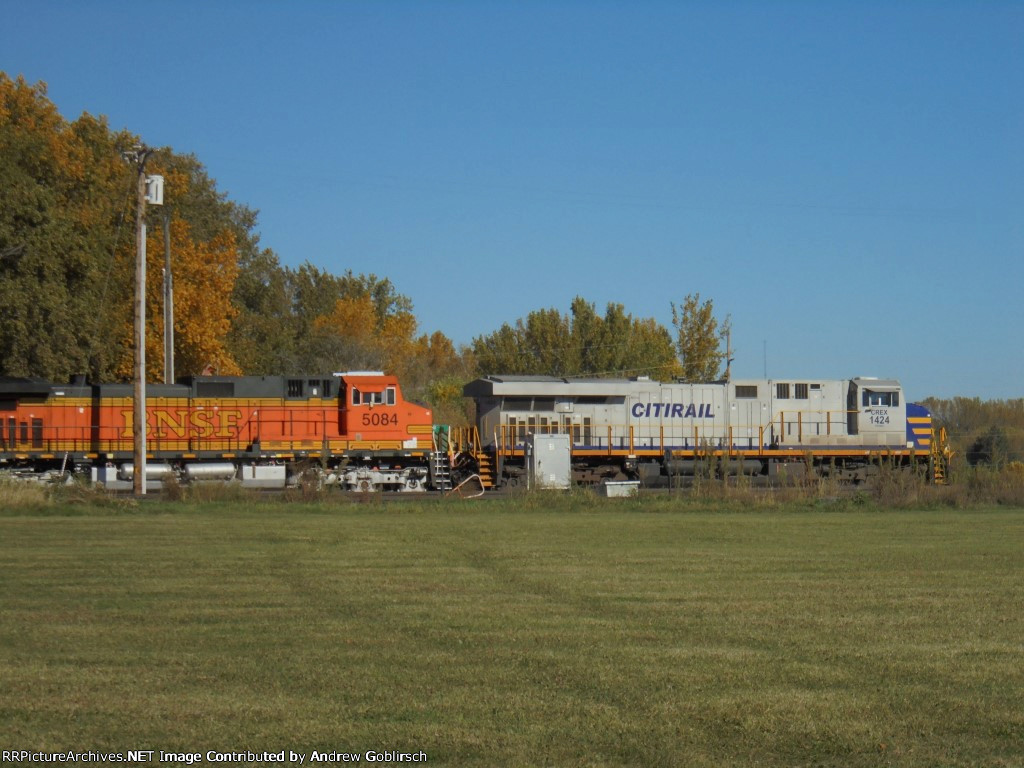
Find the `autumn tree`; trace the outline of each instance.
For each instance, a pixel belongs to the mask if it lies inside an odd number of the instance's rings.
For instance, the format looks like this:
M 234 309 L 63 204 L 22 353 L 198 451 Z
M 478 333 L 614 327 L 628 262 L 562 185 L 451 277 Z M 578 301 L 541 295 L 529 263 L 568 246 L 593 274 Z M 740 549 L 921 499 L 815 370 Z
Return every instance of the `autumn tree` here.
M 702 382 L 713 381 L 719 378 L 722 364 L 725 360 L 725 355 L 720 349 L 720 342 L 728 333 L 730 326 L 728 318 L 721 325 L 715 317 L 711 299 L 701 302 L 700 293 L 686 295 L 681 306 L 672 305 L 672 323 L 677 335 L 676 345 L 681 365 L 680 379 L 690 382 Z
M 233 300 L 235 286 L 244 259 L 256 257 L 258 238 L 254 233 L 256 215 L 252 210 L 228 200 L 215 184 L 197 158 L 163 149 L 155 154 L 147 170 L 165 177 L 165 199 L 162 208 L 149 207 L 147 211 L 150 221 L 147 249 L 148 297 L 147 359 L 150 375 L 158 379 L 162 372 L 164 322 L 162 280 L 164 262 L 163 219 L 169 220 L 171 260 L 174 280 L 175 370 L 177 377 L 211 371 L 226 375 L 240 374 L 243 370 L 231 351 L 230 332 L 239 311 Z
M 597 314 L 595 306 L 578 297 L 572 302 L 572 346 L 580 351 L 579 369 L 589 375 L 607 376 L 612 375 L 646 375 L 658 378 L 673 378 L 678 371 L 671 334 L 653 318 L 635 318 L 626 312 L 622 304 L 608 303 L 603 317 Z
M 506 324 L 491 334 L 475 338 L 472 345 L 477 367 L 481 373 L 538 374 L 561 376 L 602 376 L 647 375 L 669 378 L 676 373 L 677 367 L 671 334 L 653 319 L 639 319 L 627 314 L 621 304 L 609 303 L 603 316 L 597 314 L 595 306 L 578 296 L 573 302 L 569 314 L 563 314 L 555 309 L 536 310 L 513 325 Z
M 231 302 L 232 287 L 238 272 L 236 241 L 233 233 L 228 228 L 206 241 L 195 241 L 188 222 L 176 217 L 170 221 L 170 236 L 174 275 L 174 328 L 175 370 L 177 377 L 211 371 L 226 375 L 236 375 L 243 372 L 227 350 L 226 339 L 232 320 L 237 312 Z M 162 280 L 155 279 L 148 282 L 147 366 L 152 380 L 162 377 L 164 325 Z M 162 234 L 158 232 L 151 235 L 147 247 L 147 274 L 161 275 L 164 258 Z
M 406 396 L 419 399 L 451 412 L 453 421 L 465 421 L 460 388 L 473 374 L 468 350 L 457 350 L 444 333 L 421 334 L 410 298 L 399 293 L 390 279 L 344 271 L 340 276 L 305 262 L 295 269 L 281 265 L 274 254 L 264 251 L 248 259 L 235 284 L 234 299 L 238 314 L 233 322 L 229 347 L 247 373 L 320 372 L 363 369 L 382 370 L 400 376 Z
M 395 293 L 389 281 L 382 281 L 372 276 L 349 276 L 348 294 L 337 299 L 331 312 L 317 318 L 314 323 L 315 335 L 332 340 L 336 356 L 333 361 L 335 368 L 365 368 L 385 370 L 398 376 L 409 391 L 423 387 L 432 379 L 458 367 L 458 356 L 450 340 L 441 333 L 418 335 L 418 324 L 407 299 Z
M 1024 399 L 1020 398 L 1005 400 L 982 400 L 978 398 L 956 397 L 949 399 L 927 398 L 920 401 L 931 412 L 936 423 L 946 429 L 954 455 L 972 465 L 996 465 L 1024 461 Z
M 314 319 L 311 339 L 318 340 L 320 353 L 329 352 L 332 356 L 324 362 L 332 364 L 331 370 L 360 369 L 379 369 L 400 377 L 406 397 L 425 401 L 435 409 L 435 417 L 449 423 L 468 423 L 460 388 L 473 375 L 464 356 L 443 333 L 420 334 L 410 300 L 396 292 L 390 281 L 372 276 L 356 275 L 349 272 L 340 278 L 329 278 L 341 294 L 331 311 Z M 314 274 L 307 269 L 305 278 Z
M 126 134 L 112 134 L 102 120 L 86 115 L 69 125 L 46 97 L 46 84 L 28 85 L 23 78 L 12 80 L 0 72 L 0 374 L 64 379 L 71 373 L 91 372 L 99 376 L 111 370 L 107 352 L 100 340 L 110 329 L 99 309 L 108 301 L 116 302 L 115 233 L 127 210 L 122 204 L 132 176 L 118 156 L 118 149 L 127 139 Z
M 135 170 L 121 159 L 121 151 L 140 143 L 138 136 L 110 131 L 104 119 L 85 114 L 69 124 L 46 97 L 46 86 L 0 76 L 0 373 L 60 380 L 73 373 L 87 373 L 96 381 L 129 376 L 131 370 L 135 248 L 134 243 Z M 178 155 L 167 149 L 156 152 L 147 171 L 165 175 L 167 208 L 149 210 L 147 341 L 150 375 L 161 372 L 162 304 L 159 288 L 163 254 L 159 215 L 171 215 L 178 308 L 175 318 L 180 373 L 197 372 L 208 363 L 225 372 L 238 371 L 225 344 L 233 312 L 230 299 L 240 256 L 255 252 L 254 213 L 225 199 L 195 157 Z
M 378 368 L 392 368 L 395 360 L 401 355 L 400 347 L 416 327 L 411 300 L 397 292 L 390 280 L 372 275 L 357 275 L 349 271 L 337 276 L 307 263 L 294 270 L 286 270 L 286 278 L 292 303 L 295 361 L 302 370 L 332 370 Z
M 240 254 L 239 271 L 232 293 L 232 304 L 236 312 L 227 340 L 228 350 L 244 372 L 251 374 L 269 375 L 302 370 L 295 350 L 297 334 L 294 312 L 294 299 L 289 270 L 281 266 L 277 255 L 269 249 L 262 249 L 249 254 Z
M 236 310 L 230 299 L 239 269 L 238 225 L 233 219 L 235 205 L 225 204 L 194 157 L 174 155 L 169 149 L 157 151 L 146 170 L 165 177 L 164 206 L 147 208 L 147 233 L 146 346 L 147 378 L 161 381 L 164 376 L 164 316 L 163 273 L 165 266 L 164 216 L 168 224 L 174 289 L 174 350 L 176 378 L 211 371 L 226 375 L 239 374 L 241 369 L 227 349 L 227 339 Z M 114 378 L 127 379 L 132 376 L 134 348 L 134 318 L 130 310 L 134 295 L 135 248 L 122 247 L 117 258 L 121 266 L 113 280 L 112 289 L 121 299 L 99 307 L 101 315 L 110 316 L 109 324 L 117 324 L 106 336 L 111 347 L 119 351 L 113 371 Z M 224 203 L 218 214 L 218 203 Z

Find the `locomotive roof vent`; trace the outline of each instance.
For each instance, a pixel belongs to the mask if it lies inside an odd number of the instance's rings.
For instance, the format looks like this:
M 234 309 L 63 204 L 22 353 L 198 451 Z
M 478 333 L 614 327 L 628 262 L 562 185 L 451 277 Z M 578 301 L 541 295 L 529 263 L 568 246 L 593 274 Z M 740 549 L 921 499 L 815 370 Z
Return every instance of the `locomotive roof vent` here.
M 336 372 L 332 375 L 336 377 L 357 376 L 383 376 L 385 375 L 383 371 L 368 371 L 358 371 Z

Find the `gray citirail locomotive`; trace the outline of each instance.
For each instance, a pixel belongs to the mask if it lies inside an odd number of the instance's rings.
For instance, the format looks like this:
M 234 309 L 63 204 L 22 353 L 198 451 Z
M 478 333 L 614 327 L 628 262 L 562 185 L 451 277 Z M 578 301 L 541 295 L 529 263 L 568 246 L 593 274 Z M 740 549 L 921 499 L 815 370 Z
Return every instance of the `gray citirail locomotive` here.
M 496 458 L 494 483 L 515 485 L 525 477 L 530 444 L 536 435 L 568 435 L 573 477 L 577 482 L 597 482 L 603 479 L 640 479 L 644 485 L 665 485 L 670 477 L 706 472 L 712 466 L 715 473 L 800 477 L 812 473 L 853 481 L 865 480 L 885 461 L 898 468 L 917 468 L 941 482 L 939 439 L 933 432 L 931 414 L 922 406 L 906 402 L 900 383 L 891 379 L 855 378 L 846 380 L 762 379 L 699 384 L 653 381 L 644 377 L 629 379 L 576 379 L 530 376 L 488 376 L 467 384 L 463 393 L 476 401 L 480 446 Z

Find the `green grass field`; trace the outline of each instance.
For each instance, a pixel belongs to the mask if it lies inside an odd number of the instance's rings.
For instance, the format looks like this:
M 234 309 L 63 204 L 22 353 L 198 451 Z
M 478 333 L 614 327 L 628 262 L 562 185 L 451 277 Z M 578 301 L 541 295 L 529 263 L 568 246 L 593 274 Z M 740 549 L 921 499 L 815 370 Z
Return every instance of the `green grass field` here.
M 580 765 L 701 766 L 1024 766 L 1024 509 L 881 511 L 845 506 L 741 510 L 718 502 L 711 511 L 668 499 L 613 502 L 544 496 L 523 501 L 378 504 L 225 502 L 202 505 L 77 506 L 0 514 L 0 745 L 3 749 L 219 751 L 425 751 L 430 764 L 459 766 Z

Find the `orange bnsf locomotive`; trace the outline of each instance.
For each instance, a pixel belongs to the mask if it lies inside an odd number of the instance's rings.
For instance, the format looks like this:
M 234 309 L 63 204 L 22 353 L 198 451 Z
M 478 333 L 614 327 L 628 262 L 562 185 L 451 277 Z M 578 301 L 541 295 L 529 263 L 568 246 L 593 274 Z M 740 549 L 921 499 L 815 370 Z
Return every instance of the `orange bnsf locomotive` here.
M 233 377 L 195 376 L 171 385 L 147 384 L 147 481 L 159 481 L 171 475 L 182 481 L 238 479 L 246 487 L 286 487 L 305 473 L 350 490 L 420 491 L 430 484 L 433 431 L 431 410 L 403 399 L 397 378 L 377 372 L 352 372 L 314 377 L 252 376 Z M 131 489 L 133 479 L 133 389 L 131 384 L 87 384 L 82 378 L 64 386 L 38 380 L 0 378 L 0 468 L 14 475 L 50 479 L 74 473 L 114 489 Z

